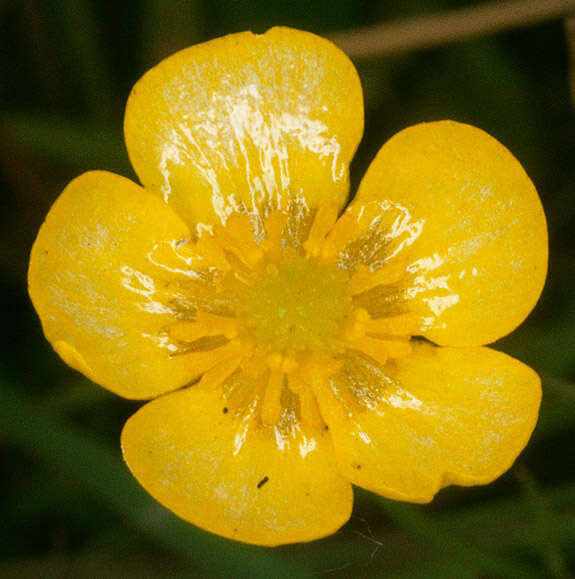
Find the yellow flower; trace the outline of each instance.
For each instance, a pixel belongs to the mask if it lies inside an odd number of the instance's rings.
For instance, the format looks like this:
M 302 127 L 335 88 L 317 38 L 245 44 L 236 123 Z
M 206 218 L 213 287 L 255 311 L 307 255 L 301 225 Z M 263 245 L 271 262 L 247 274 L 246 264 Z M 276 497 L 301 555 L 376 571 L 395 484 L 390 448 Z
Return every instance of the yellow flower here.
M 143 186 L 107 172 L 88 172 L 72 182 L 54 204 L 33 248 L 29 273 L 30 293 L 48 339 L 66 362 L 109 390 L 131 399 L 155 398 L 128 420 L 122 435 L 123 455 L 136 478 L 157 500 L 184 519 L 217 534 L 249 543 L 271 545 L 315 539 L 336 531 L 351 516 L 352 483 L 393 499 L 427 503 L 444 486 L 488 483 L 509 468 L 534 429 L 540 401 L 540 381 L 530 367 L 484 346 L 513 330 L 532 309 L 543 287 L 547 261 L 546 223 L 537 193 L 521 166 L 501 144 L 477 128 L 449 121 L 420 124 L 398 133 L 381 148 L 348 207 L 348 166 L 363 131 L 362 93 L 357 74 L 348 58 L 329 42 L 308 33 L 276 27 L 263 35 L 235 34 L 178 52 L 144 75 L 129 97 L 125 121 L 126 148 Z

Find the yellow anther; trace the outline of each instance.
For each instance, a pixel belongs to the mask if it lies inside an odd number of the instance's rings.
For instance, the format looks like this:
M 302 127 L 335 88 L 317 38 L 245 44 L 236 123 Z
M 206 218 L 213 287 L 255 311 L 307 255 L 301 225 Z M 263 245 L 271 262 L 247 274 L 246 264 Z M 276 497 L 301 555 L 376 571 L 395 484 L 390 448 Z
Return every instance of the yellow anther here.
M 411 336 L 416 332 L 419 326 L 419 317 L 412 313 L 407 313 L 378 319 L 369 320 L 366 326 L 366 330 L 369 335 L 378 336 Z
M 350 341 L 348 344 L 350 348 L 360 351 L 376 361 L 382 366 L 386 363 L 389 357 L 389 353 L 384 343 L 380 340 L 366 336 Z
M 300 410 L 301 419 L 304 427 L 307 429 L 315 429 L 319 430 L 323 429 L 325 425 L 318 406 L 316 397 L 312 390 L 308 387 L 302 389 L 301 393 L 299 394 Z
M 295 358 L 286 356 L 283 360 L 281 366 L 281 370 L 286 374 L 290 374 L 292 373 L 297 369 L 299 365 L 296 359 Z
M 267 355 L 266 360 L 267 367 L 273 370 L 279 370 L 287 375 L 297 369 L 299 365 L 296 359 L 291 356 L 285 356 L 279 353 L 272 353 Z
M 208 390 L 212 390 L 224 383 L 238 368 L 242 362 L 242 357 L 238 354 L 220 362 L 208 371 L 203 374 L 197 386 Z
M 282 235 L 283 230 L 287 221 L 287 214 L 278 210 L 273 212 L 266 218 L 265 223 L 266 237 L 259 246 L 269 259 L 273 261 L 277 261 L 281 255 Z
M 316 378 L 321 377 L 326 378 L 334 375 L 340 372 L 343 366 L 343 361 L 328 356 L 314 355 L 302 366 L 300 373 L 305 382 L 311 383 Z
M 330 384 L 330 376 L 341 370 L 343 363 L 332 359 L 332 362 L 337 362 L 336 364 L 332 364 L 330 370 L 326 373 L 326 364 L 322 365 L 312 361 L 304 366 L 299 374 L 310 394 L 317 400 L 318 398 L 322 400 L 322 416 L 330 417 L 331 416 L 342 415 L 343 407 L 340 400 L 336 397 L 335 393 Z
M 354 322 L 347 327 L 344 332 L 344 339 L 347 341 L 351 341 L 356 340 L 362 337 L 366 334 L 366 329 L 365 324 Z
M 320 255 L 325 245 L 325 240 L 321 239 L 307 239 L 303 244 L 304 249 L 306 253 L 306 257 L 316 257 Z
M 369 313 L 363 308 L 358 308 L 353 311 L 349 317 L 349 322 L 343 333 L 344 340 L 350 341 L 358 339 L 364 336 L 367 330 L 367 323 L 370 319 Z
M 262 352 L 257 352 L 249 358 L 244 362 L 243 367 L 244 373 L 248 376 L 253 378 L 257 378 L 261 376 L 268 368 L 266 361 L 266 357 Z
M 267 276 L 276 278 L 279 277 L 279 272 L 278 268 L 275 264 L 271 263 L 267 264 L 265 268 L 265 272 Z
M 287 375 L 287 385 L 290 390 L 295 394 L 300 394 L 304 389 L 308 388 L 307 384 L 303 380 L 300 371 L 296 372 L 293 372 Z
M 351 278 L 348 283 L 348 288 L 350 295 L 357 295 L 380 285 L 387 285 L 399 282 L 403 277 L 405 273 L 405 264 L 401 263 L 395 263 L 393 264 L 387 264 L 377 270 L 373 271 L 367 266 L 363 264 L 358 264 Z
M 251 269 L 255 267 L 263 256 L 263 251 L 259 248 L 255 242 L 249 216 L 246 214 L 233 213 L 228 219 L 225 226 L 220 225 L 214 226 L 214 238 L 224 251 L 230 252 L 246 266 Z
M 401 358 L 407 356 L 411 353 L 413 348 L 410 339 L 393 339 L 391 340 L 378 340 L 383 343 L 383 346 L 386 350 L 389 358 Z
M 225 225 L 225 232 L 231 237 L 238 240 L 244 240 L 253 239 L 253 231 L 251 221 L 249 215 L 246 213 L 241 213 L 233 212 L 228 218 Z
M 204 327 L 196 322 L 184 321 L 185 322 L 180 322 L 170 327 L 168 331 L 171 339 L 182 342 L 193 342 L 207 335 Z
M 335 227 L 338 220 L 339 209 L 337 203 L 329 201 L 321 204 L 317 210 L 308 235 L 308 239 L 304 242 L 303 246 L 308 257 L 316 257 L 320 256 L 325 260 L 330 261 L 333 255 L 337 254 L 337 248 L 329 241 L 326 238 Z M 333 239 L 337 239 L 337 234 Z
M 369 336 L 363 336 L 361 338 L 347 342 L 347 346 L 363 353 L 375 360 L 382 366 L 391 358 L 399 358 L 404 357 L 410 354 L 412 350 L 411 342 L 407 339 L 380 339 Z
M 339 211 L 338 204 L 332 201 L 328 201 L 321 204 L 318 208 L 316 213 L 308 236 L 308 240 L 313 240 L 324 239 L 333 227 L 337 220 Z
M 199 312 L 195 321 L 190 322 L 186 321 L 177 323 L 169 329 L 170 338 L 184 342 L 193 342 L 203 337 L 210 336 L 222 335 L 229 339 L 235 338 L 238 334 L 240 326 L 238 318 L 220 316 L 206 312 Z
M 203 234 L 195 245 L 196 252 L 203 257 L 207 265 L 216 268 L 221 271 L 229 271 L 231 267 L 226 258 L 224 253 L 221 248 L 216 242 L 212 236 L 208 234 Z
M 280 369 L 283 361 L 283 357 L 281 354 L 277 353 L 271 353 L 273 354 L 269 354 L 266 358 L 266 363 L 269 369 Z
M 356 238 L 360 231 L 354 214 L 350 212 L 346 212 L 339 218 L 329 233 L 321 250 L 321 256 L 326 261 L 334 260 L 337 256 L 345 247 L 349 243 Z
M 186 360 L 193 374 L 198 375 L 208 371 L 222 361 L 234 356 L 237 356 L 240 348 L 240 344 L 236 339 L 217 348 L 192 352 L 185 354 Z
M 325 426 L 318 407 L 316 398 L 311 386 L 306 383 L 303 379 L 299 371 L 288 374 L 287 385 L 292 392 L 298 396 L 299 400 L 299 406 L 300 416 L 303 426 L 307 428 L 314 428 L 321 429 Z
M 356 322 L 365 324 L 366 323 L 370 320 L 370 316 L 367 310 L 363 308 L 356 308 L 353 312 L 352 314 Z
M 221 334 L 230 339 L 235 338 L 238 334 L 240 326 L 240 321 L 235 317 L 222 316 L 206 312 L 199 312 L 196 318 L 197 323 L 203 325 L 209 333 L 208 335 L 216 335 Z
M 268 380 L 262 403 L 261 417 L 262 421 L 265 425 L 272 426 L 276 425 L 280 421 L 282 409 L 281 402 L 281 398 L 284 382 L 284 373 L 279 369 L 270 369 Z

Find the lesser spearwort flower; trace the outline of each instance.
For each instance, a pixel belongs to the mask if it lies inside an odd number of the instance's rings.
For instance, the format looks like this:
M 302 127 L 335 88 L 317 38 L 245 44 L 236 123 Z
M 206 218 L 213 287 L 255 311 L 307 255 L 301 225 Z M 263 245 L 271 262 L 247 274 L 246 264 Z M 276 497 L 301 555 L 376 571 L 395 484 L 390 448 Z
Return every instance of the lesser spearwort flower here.
M 449 121 L 420 124 L 399 132 L 381 148 L 348 207 L 348 165 L 363 131 L 362 92 L 355 68 L 344 54 L 327 41 L 306 32 L 277 27 L 263 35 L 235 34 L 178 52 L 151 70 L 136 85 L 128 102 L 124 129 L 129 155 L 143 186 L 108 172 L 88 172 L 72 182 L 53 205 L 32 251 L 29 276 L 30 292 L 49 341 L 65 361 L 102 386 L 131 399 L 155 398 L 128 420 L 121 437 L 124 457 L 137 480 L 160 502 L 182 518 L 212 532 L 248 543 L 271 545 L 310 540 L 332 533 L 350 517 L 353 484 L 395 499 L 426 503 L 443 486 L 485 484 L 507 470 L 532 434 L 540 401 L 540 380 L 530 368 L 502 353 L 482 347 L 512 331 L 533 308 L 544 283 L 547 260 L 546 222 L 536 190 L 518 162 L 500 143 L 477 128 Z

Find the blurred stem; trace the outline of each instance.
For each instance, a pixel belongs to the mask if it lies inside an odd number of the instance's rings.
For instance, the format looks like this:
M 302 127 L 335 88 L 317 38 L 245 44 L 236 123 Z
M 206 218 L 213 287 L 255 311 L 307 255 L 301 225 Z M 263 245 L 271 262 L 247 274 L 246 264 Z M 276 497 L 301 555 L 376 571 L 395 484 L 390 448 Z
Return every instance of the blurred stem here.
M 202 30 L 204 23 L 202 8 L 202 2 L 198 0 L 173 0 L 169 2 L 162 0 L 145 0 L 143 12 L 144 64 L 144 69 L 156 64 L 162 59 L 178 50 L 185 48 L 202 40 Z
M 413 51 L 498 32 L 536 24 L 547 20 L 561 18 L 575 13 L 575 0 L 507 0 L 480 4 L 453 10 L 427 17 L 420 17 L 397 22 L 384 23 L 333 36 L 332 40 L 352 58 L 358 60 L 376 57 L 391 53 Z
M 71 163 L 82 170 L 100 166 L 108 170 L 116 170 L 129 175 L 130 169 L 123 146 L 121 128 L 95 123 L 81 123 L 61 118 L 11 112 L 2 119 L 5 140 L 12 141 L 28 153 L 59 162 Z
M 569 71 L 570 93 L 572 106 L 575 108 L 575 15 L 565 20 L 565 32 L 569 61 Z
M 46 104 L 60 106 L 65 103 L 65 89 L 62 79 L 63 73 L 57 47 L 54 42 L 52 30 L 47 23 L 51 7 L 49 3 L 32 0 L 22 0 L 19 5 L 21 12 L 21 17 L 19 34 L 22 39 L 27 58 L 32 66 Z
M 526 467 L 517 467 L 516 474 L 522 488 L 524 498 L 532 514 L 533 548 L 539 552 L 542 560 L 549 573 L 549 576 L 555 579 L 567 579 L 569 575 L 566 562 L 563 556 L 560 544 L 556 537 L 555 516 L 548 504 L 534 477 Z
M 87 0 L 61 0 L 55 4 L 59 10 L 61 20 L 69 41 L 69 49 L 72 55 L 77 74 L 81 82 L 85 101 L 93 120 L 99 122 L 109 120 L 112 113 L 113 90 L 112 86 L 111 75 L 104 57 L 105 53 L 101 32 L 91 3 Z
M 478 571 L 484 572 L 490 576 L 499 577 L 499 576 L 530 579 L 537 579 L 541 574 L 517 562 L 500 557 L 475 548 L 472 544 L 465 542 L 442 530 L 440 525 L 434 523 L 416 507 L 380 498 L 380 504 L 385 514 L 399 526 L 410 533 L 420 538 L 433 547 L 441 554 L 442 558 L 446 556 L 455 557 L 473 567 Z

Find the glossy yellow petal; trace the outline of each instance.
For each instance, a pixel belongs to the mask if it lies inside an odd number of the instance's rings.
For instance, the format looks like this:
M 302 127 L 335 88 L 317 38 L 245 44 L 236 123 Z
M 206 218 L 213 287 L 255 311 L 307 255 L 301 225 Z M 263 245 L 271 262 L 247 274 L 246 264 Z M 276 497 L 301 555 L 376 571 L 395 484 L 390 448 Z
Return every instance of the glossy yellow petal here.
M 132 163 L 144 186 L 160 194 L 191 224 L 216 222 L 242 203 L 250 210 L 269 206 L 285 205 L 289 198 L 303 195 L 312 206 L 325 199 L 333 199 L 342 204 L 348 195 L 348 165 L 363 132 L 363 106 L 361 86 L 353 65 L 341 51 L 328 41 L 309 33 L 286 28 L 273 28 L 261 36 L 247 32 L 231 35 L 185 49 L 166 59 L 142 77 L 135 86 L 128 102 L 125 120 L 125 138 Z
M 451 484 L 471 485 L 488 483 L 506 471 L 526 444 L 536 423 L 541 395 L 539 378 L 530 368 L 505 354 L 486 348 L 451 348 L 416 342 L 412 355 L 388 363 L 383 371 L 365 358 L 348 358 L 342 371 L 330 384 L 318 389 L 321 411 L 330 428 L 341 473 L 355 484 L 390 498 L 415 502 L 428 502 L 441 487 Z M 348 405 L 338 403 L 343 397 L 338 391 L 347 392 Z
M 158 198 L 127 179 L 105 172 L 89 172 L 72 181 L 52 207 L 39 233 L 31 254 L 29 273 L 29 290 L 47 338 L 65 361 L 99 384 L 121 395 L 132 398 L 147 398 L 187 383 L 192 377 L 181 358 L 172 357 L 164 327 L 174 316 L 170 311 L 172 294 L 166 284 L 171 274 L 159 260 L 163 253 L 177 261 L 176 242 L 189 236 L 188 228 L 171 209 Z
M 464 124 L 445 121 L 416 125 L 397 134 L 384 145 L 370 167 L 360 187 L 354 207 L 378 205 L 380 214 L 388 214 L 389 235 L 398 239 L 389 245 L 407 262 L 411 280 L 408 291 L 409 307 L 424 319 L 424 335 L 438 344 L 463 346 L 488 344 L 510 332 L 528 315 L 541 293 L 547 270 L 547 235 L 545 217 L 534 186 L 518 162 L 506 148 L 483 131 Z
M 313 540 L 334 532 L 349 519 L 352 505 L 352 486 L 337 473 L 329 434 L 323 430 L 306 432 L 296 425 L 290 433 L 282 432 L 281 424 L 275 427 L 263 426 L 259 418 L 259 410 L 252 406 L 240 417 L 227 408 L 220 391 L 209 391 L 193 386 L 151 401 L 129 419 L 122 433 L 122 446 L 125 459 L 133 474 L 152 496 L 180 517 L 208 531 L 233 539 L 260 545 L 272 545 Z

